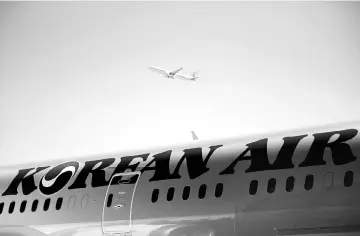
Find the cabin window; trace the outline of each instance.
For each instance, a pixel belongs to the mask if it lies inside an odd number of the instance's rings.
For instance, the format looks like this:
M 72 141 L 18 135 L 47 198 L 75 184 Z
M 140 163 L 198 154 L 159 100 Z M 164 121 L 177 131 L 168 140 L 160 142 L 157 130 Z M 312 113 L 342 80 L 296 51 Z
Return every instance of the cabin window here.
M 251 195 L 255 195 L 257 191 L 258 185 L 258 181 L 256 180 L 252 180 L 250 183 L 249 190 L 249 194 Z
M 207 186 L 204 184 L 200 186 L 198 196 L 201 200 L 202 199 L 205 197 L 206 193 Z
M 23 213 L 25 211 L 27 202 L 26 201 L 25 199 L 24 202 L 23 200 L 20 206 L 20 212 Z
M 14 201 L 10 203 L 9 208 L 9 214 L 12 214 L 14 210 L 15 206 L 15 202 Z
M 215 197 L 217 198 L 221 197 L 223 190 L 223 184 L 222 183 L 218 183 L 216 186 L 215 191 Z
M 4 206 L 4 205 L 3 201 L 1 204 L 0 202 L 0 216 L 2 214 Z
M 349 187 L 353 184 L 353 173 L 352 171 L 348 171 L 345 173 L 344 180 L 344 186 Z
M 32 212 L 35 212 L 37 209 L 38 203 L 39 201 L 38 200 L 34 200 L 32 204 L 32 209 L 31 207 Z
M 190 186 L 185 186 L 183 192 L 182 198 L 183 200 L 187 200 L 189 198 L 190 194 Z
M 313 188 L 314 178 L 314 176 L 312 175 L 307 175 L 305 179 L 305 184 L 304 186 L 305 190 L 309 190 Z
M 109 194 L 108 196 L 107 203 L 107 207 L 111 207 L 112 204 L 113 194 Z
M 291 176 L 287 178 L 286 182 L 286 186 L 285 188 L 287 192 L 291 192 L 294 188 L 294 186 L 295 178 L 292 176 Z
M 333 186 L 333 182 L 334 178 L 333 172 L 329 172 L 325 174 L 324 179 L 324 187 L 327 188 L 331 188 Z
M 81 206 L 82 208 L 86 208 L 88 206 L 89 200 L 89 196 L 90 195 L 86 194 L 82 197 L 81 202 Z
M 172 201 L 174 196 L 174 191 L 175 191 L 174 187 L 170 187 L 168 190 L 167 195 L 167 201 Z
M 73 195 L 69 198 L 68 205 L 68 209 L 73 209 L 75 206 L 76 201 L 76 197 L 77 196 Z
M 49 209 L 50 203 L 50 198 L 46 199 L 44 203 L 43 210 L 46 211 Z
M 151 200 L 153 203 L 157 202 L 159 194 L 159 189 L 154 189 L 152 195 Z
M 272 179 L 269 179 L 267 188 L 267 192 L 269 193 L 273 193 L 275 190 L 276 183 L 276 179 L 274 178 L 270 178 Z
M 57 199 L 56 206 L 56 210 L 60 210 L 62 206 L 63 201 L 63 197 L 62 199 L 61 197 Z

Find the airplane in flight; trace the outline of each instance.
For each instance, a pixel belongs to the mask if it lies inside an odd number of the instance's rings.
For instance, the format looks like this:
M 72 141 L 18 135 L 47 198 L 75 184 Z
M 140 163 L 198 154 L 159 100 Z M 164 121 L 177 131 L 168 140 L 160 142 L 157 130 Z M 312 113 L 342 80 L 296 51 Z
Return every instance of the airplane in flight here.
M 0 169 L 0 236 L 127 236 L 291 236 L 351 236 L 360 235 L 360 122 L 351 122 L 332 125 L 218 140 L 197 140 L 187 144 L 171 147 L 148 150 L 138 150 L 132 153 L 112 153 L 98 156 L 56 160 L 9 166 Z
M 174 77 L 177 73 L 183 69 L 183 67 L 180 68 L 176 70 L 172 71 L 167 71 L 157 68 L 153 67 L 149 67 L 149 69 L 155 72 L 159 73 L 165 77 L 168 78 L 174 79 Z

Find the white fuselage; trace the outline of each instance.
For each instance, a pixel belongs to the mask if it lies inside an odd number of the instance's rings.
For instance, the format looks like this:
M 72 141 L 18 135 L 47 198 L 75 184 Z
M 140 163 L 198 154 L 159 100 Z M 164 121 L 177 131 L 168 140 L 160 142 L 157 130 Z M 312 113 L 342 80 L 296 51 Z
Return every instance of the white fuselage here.
M 22 235 L 31 235 L 32 229 L 45 234 L 60 235 L 90 235 L 117 234 L 131 231 L 133 235 L 237 235 L 241 236 L 274 235 L 326 235 L 330 233 L 341 233 L 341 235 L 354 235 L 360 232 L 360 184 L 360 136 L 359 132 L 360 122 L 312 129 L 280 133 L 273 135 L 261 135 L 239 139 L 208 142 L 197 141 L 186 146 L 164 149 L 78 159 L 9 167 L 0 169 L 0 235 L 7 235 L 11 232 L 26 232 Z

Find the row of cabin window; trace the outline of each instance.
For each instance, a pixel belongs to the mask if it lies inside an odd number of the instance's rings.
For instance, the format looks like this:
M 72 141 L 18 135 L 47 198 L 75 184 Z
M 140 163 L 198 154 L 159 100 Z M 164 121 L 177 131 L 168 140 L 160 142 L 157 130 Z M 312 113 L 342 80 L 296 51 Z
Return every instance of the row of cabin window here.
M 206 184 L 202 184 L 199 188 L 198 194 L 198 198 L 201 199 L 205 198 L 207 189 L 207 185 Z M 222 196 L 223 190 L 223 183 L 218 183 L 215 188 L 215 197 L 218 198 Z M 190 186 L 185 186 L 182 193 L 182 199 L 187 201 L 190 195 L 190 190 L 191 190 Z M 174 187 L 170 187 L 167 192 L 167 196 L 166 197 L 167 201 L 172 201 L 174 197 L 175 192 L 175 188 Z M 159 189 L 154 189 L 152 194 L 151 201 L 154 203 L 158 201 L 159 193 L 160 192 Z
M 204 198 L 206 194 L 207 186 L 206 184 L 202 184 L 199 189 L 198 196 L 201 200 Z M 216 186 L 215 191 L 215 197 L 218 198 L 222 195 L 223 189 L 223 184 L 219 182 Z M 172 201 L 174 196 L 175 191 L 175 187 L 171 187 L 168 189 L 167 196 L 167 201 Z M 183 200 L 187 200 L 189 198 L 190 194 L 190 186 L 185 186 L 183 192 L 182 198 Z M 154 204 L 158 199 L 159 195 L 159 189 L 154 189 L 152 195 L 151 200 Z M 113 194 L 109 194 L 107 199 L 107 203 L 106 205 L 107 207 L 111 207 L 113 198 Z
M 215 197 L 218 198 L 222 195 L 223 189 L 223 185 L 222 183 L 218 183 L 216 186 L 215 191 Z M 207 186 L 204 184 L 202 185 L 201 185 L 199 189 L 198 196 L 201 199 L 205 198 Z M 182 198 L 183 200 L 187 200 L 189 198 L 190 194 L 190 186 L 185 186 L 183 192 Z M 175 190 L 175 188 L 174 187 L 170 187 L 168 190 L 167 195 L 167 201 L 172 201 L 174 196 Z M 151 200 L 154 204 L 158 199 L 159 195 L 159 189 L 154 189 L 152 195 Z M 109 194 L 106 205 L 107 207 L 111 207 L 112 204 L 113 194 Z
M 348 187 L 352 186 L 354 177 L 352 171 L 347 171 L 344 176 L 344 186 Z M 313 187 L 314 179 L 314 175 L 310 175 L 312 174 L 306 176 L 304 185 L 304 189 L 308 191 L 312 189 Z M 291 176 L 287 178 L 285 186 L 285 191 L 290 192 L 294 189 L 295 181 L 295 177 Z M 275 191 L 276 183 L 276 178 L 272 178 L 268 180 L 267 191 L 267 192 L 271 194 Z M 258 185 L 258 181 L 253 179 L 250 183 L 249 190 L 249 194 L 251 195 L 255 195 L 257 191 Z
M 353 182 L 353 171 L 346 171 L 344 178 L 344 186 L 348 187 L 352 186 Z M 293 176 L 287 177 L 285 188 L 287 192 L 291 192 L 294 189 L 295 179 Z M 305 179 L 304 189 L 308 190 L 312 189 L 314 181 L 314 175 L 307 175 Z M 276 183 L 276 178 L 272 178 L 268 180 L 267 193 L 272 193 L 275 191 Z M 249 195 L 255 195 L 257 191 L 258 185 L 258 180 L 252 180 L 249 187 Z M 223 183 L 217 183 L 215 190 L 215 197 L 217 198 L 221 197 L 223 190 Z M 203 199 L 206 194 L 207 186 L 208 185 L 204 184 L 200 186 L 198 194 L 199 199 Z M 167 194 L 167 201 L 172 201 L 174 196 L 175 191 L 175 187 L 169 187 Z M 190 186 L 185 186 L 183 190 L 182 199 L 187 200 L 190 195 Z M 151 201 L 154 203 L 157 202 L 159 195 L 159 189 L 154 189 L 152 195 Z M 57 200 L 55 208 L 56 210 L 60 210 L 63 202 L 63 198 L 59 197 Z M 48 211 L 50 204 L 50 197 L 44 201 L 43 211 Z M 15 206 L 15 200 L 9 204 L 9 210 L 8 208 L 9 215 L 13 213 Z M 34 200 L 32 204 L 31 211 L 34 212 L 37 210 L 38 204 L 38 200 Z M 24 212 L 26 208 L 27 202 L 25 199 L 20 206 L 20 213 Z M 107 207 L 111 206 L 113 194 L 108 195 Z M 4 203 L 0 203 L 0 214 L 2 214 L 4 207 Z
M 63 200 L 63 198 L 61 197 L 57 199 L 55 207 L 56 210 L 60 210 L 62 206 Z M 24 213 L 26 208 L 27 202 L 26 200 L 25 200 L 21 202 L 19 211 L 20 213 Z M 37 199 L 32 202 L 31 211 L 34 212 L 37 210 L 39 201 Z M 43 210 L 46 211 L 49 209 L 50 203 L 50 198 L 49 198 L 44 201 Z M 15 201 L 14 201 L 9 204 L 8 213 L 11 214 L 14 212 L 15 206 Z M 3 212 L 4 207 L 4 203 L 0 203 L 0 214 L 4 213 Z

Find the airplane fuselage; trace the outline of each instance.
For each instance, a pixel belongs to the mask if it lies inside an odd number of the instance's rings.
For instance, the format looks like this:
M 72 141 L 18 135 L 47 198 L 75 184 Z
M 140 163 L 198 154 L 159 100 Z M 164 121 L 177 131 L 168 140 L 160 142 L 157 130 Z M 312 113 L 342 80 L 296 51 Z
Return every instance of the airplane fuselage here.
M 174 79 L 174 76 L 172 75 L 165 75 L 164 77 L 172 79 Z
M 133 235 L 243 235 L 247 236 L 266 235 L 322 234 L 339 232 L 343 235 L 350 235 L 360 232 L 359 173 L 360 146 L 359 123 L 352 123 L 300 131 L 287 132 L 266 136 L 262 135 L 238 139 L 209 142 L 195 142 L 184 147 L 180 147 L 127 154 L 118 154 L 92 158 L 82 158 L 66 161 L 54 161 L 20 167 L 16 166 L 0 170 L 0 235 L 14 225 L 38 231 L 55 235 L 98 235 L 131 231 Z

